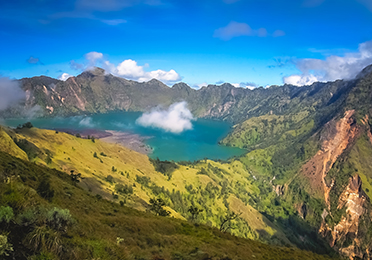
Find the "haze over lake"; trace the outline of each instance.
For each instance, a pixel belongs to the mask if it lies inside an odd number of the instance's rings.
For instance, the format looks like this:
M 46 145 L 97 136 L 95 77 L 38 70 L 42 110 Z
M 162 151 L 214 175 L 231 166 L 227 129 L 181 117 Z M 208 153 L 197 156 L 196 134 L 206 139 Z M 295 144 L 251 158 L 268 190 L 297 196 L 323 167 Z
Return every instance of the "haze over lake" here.
M 143 127 L 135 122 L 143 114 L 136 112 L 114 112 L 116 113 L 98 114 L 87 116 L 78 116 L 62 118 L 61 117 L 53 118 L 41 118 L 29 120 L 25 119 L 10 119 L 5 121 L 5 124 L 13 127 L 30 120 L 34 126 L 39 128 L 54 129 L 74 129 L 83 130 L 87 129 L 106 130 L 110 130 L 133 133 L 145 137 L 151 137 L 143 141 L 153 148 L 153 152 L 148 156 L 152 158 L 158 158 L 162 160 L 169 160 L 180 161 L 187 160 L 192 161 L 206 158 L 211 159 L 220 159 L 224 160 L 234 156 L 238 156 L 244 153 L 244 150 L 238 148 L 219 145 L 218 141 L 229 133 L 231 125 L 226 122 L 202 119 L 192 120 L 192 129 L 177 133 L 167 132 L 161 129 L 157 129 L 150 127 Z

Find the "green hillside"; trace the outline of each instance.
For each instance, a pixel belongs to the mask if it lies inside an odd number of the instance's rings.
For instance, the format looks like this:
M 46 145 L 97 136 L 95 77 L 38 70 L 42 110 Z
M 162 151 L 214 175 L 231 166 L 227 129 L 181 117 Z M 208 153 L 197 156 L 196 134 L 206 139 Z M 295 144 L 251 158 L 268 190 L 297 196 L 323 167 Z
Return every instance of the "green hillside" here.
M 295 249 L 271 246 L 250 240 L 242 239 L 206 226 L 167 217 L 157 217 L 150 213 L 141 212 L 103 199 L 78 187 L 68 174 L 21 160 L 3 152 L 0 152 L 0 205 L 1 248 L 0 252 L 2 259 L 212 259 L 328 259 L 308 252 Z

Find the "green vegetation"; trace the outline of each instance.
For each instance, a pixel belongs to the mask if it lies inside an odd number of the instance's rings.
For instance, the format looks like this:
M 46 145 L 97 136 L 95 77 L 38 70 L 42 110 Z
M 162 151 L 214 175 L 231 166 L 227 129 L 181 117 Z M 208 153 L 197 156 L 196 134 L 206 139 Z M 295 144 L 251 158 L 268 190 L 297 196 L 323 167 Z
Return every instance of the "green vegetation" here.
M 5 179 L 3 172 L 8 172 L 12 176 L 16 176 L 11 186 L 1 180 L 0 185 L 0 203 L 3 220 L 0 224 L 0 229 L 8 234 L 0 237 L 0 253 L 4 259 L 18 259 L 34 258 L 43 259 L 85 259 L 89 258 L 112 259 L 152 259 L 156 258 L 171 259 L 192 259 L 196 257 L 213 257 L 217 259 L 235 259 L 238 254 L 238 259 L 249 259 L 254 255 L 256 259 L 328 259 L 309 252 L 290 248 L 275 247 L 221 233 L 217 230 L 201 225 L 195 226 L 184 221 L 168 218 L 152 216 L 105 200 L 99 200 L 80 188 L 75 186 L 69 175 L 64 173 L 20 160 L 0 151 L 0 178 Z M 40 184 L 48 175 L 55 191 L 52 201 L 43 199 L 36 191 Z
M 157 171 L 168 177 L 168 181 L 169 180 L 172 178 L 172 174 L 174 170 L 178 169 L 179 167 L 176 163 L 168 161 L 160 161 L 159 158 L 155 159 L 151 159 L 150 157 L 150 161 L 154 166 L 156 171 Z

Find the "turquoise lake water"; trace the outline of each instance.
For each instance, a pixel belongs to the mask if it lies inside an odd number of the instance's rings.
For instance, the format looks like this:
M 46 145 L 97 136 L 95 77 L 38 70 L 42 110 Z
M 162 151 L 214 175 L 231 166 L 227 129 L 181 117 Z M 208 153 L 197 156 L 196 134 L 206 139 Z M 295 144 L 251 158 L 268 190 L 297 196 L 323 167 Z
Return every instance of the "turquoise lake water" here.
M 219 121 L 199 119 L 192 121 L 193 129 L 185 131 L 179 134 L 175 134 L 158 129 L 144 127 L 136 124 L 136 119 L 142 115 L 142 113 L 132 112 L 114 112 L 116 113 L 100 114 L 85 116 L 79 116 L 63 118 L 59 117 L 47 119 L 43 118 L 28 120 L 6 120 L 5 124 L 13 127 L 30 120 L 34 126 L 39 128 L 54 129 L 86 129 L 109 130 L 134 133 L 143 136 L 152 137 L 144 141 L 153 148 L 153 153 L 149 154 L 149 157 L 165 160 L 183 161 L 184 160 L 192 161 L 206 158 L 215 160 L 220 159 L 224 160 L 234 156 L 238 156 L 244 153 L 244 150 L 237 148 L 218 145 L 218 141 L 222 138 L 227 135 L 230 130 L 231 125 L 225 122 Z

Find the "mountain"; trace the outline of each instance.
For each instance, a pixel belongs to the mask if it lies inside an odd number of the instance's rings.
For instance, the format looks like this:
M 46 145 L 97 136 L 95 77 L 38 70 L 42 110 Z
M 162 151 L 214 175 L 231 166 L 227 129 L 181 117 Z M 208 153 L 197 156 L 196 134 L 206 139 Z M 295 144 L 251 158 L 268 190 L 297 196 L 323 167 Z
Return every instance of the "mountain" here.
M 311 225 L 318 228 L 320 234 L 327 239 L 329 245 L 344 255 L 355 258 L 370 259 L 371 240 L 372 236 L 371 213 L 371 205 L 370 201 L 372 178 L 370 163 L 372 154 L 372 140 L 371 125 L 372 107 L 370 101 L 372 97 L 372 66 L 368 66 L 355 80 L 347 82 L 334 82 L 323 85 L 318 91 L 326 102 L 324 106 L 312 109 L 307 102 L 310 94 L 300 102 L 301 112 L 292 108 L 293 112 L 283 115 L 268 114 L 246 120 L 234 126 L 233 130 L 222 142 L 223 144 L 248 148 L 251 152 L 239 159 L 254 170 L 257 177 L 271 181 L 272 187 L 281 201 L 293 203 L 297 213 Z M 336 85 L 341 86 L 342 91 L 330 91 Z
M 331 98 L 335 99 L 341 93 L 346 91 L 354 83 L 341 81 L 327 84 L 318 83 L 308 87 L 299 88 L 291 85 L 275 86 L 266 89 L 258 88 L 253 90 L 237 88 L 227 83 L 220 85 L 210 85 L 197 90 L 191 88 L 183 83 L 179 83 L 170 88 L 156 79 L 141 83 L 128 80 L 108 74 L 99 67 L 93 70 L 84 72 L 76 77 L 71 77 L 65 81 L 61 81 L 43 76 L 41 77 L 26 78 L 18 80 L 26 94 L 26 101 L 19 107 L 13 107 L 2 113 L 2 116 L 21 116 L 32 111 L 41 116 L 61 116 L 92 113 L 104 113 L 110 111 L 147 111 L 159 105 L 167 106 L 175 102 L 186 101 L 192 113 L 197 117 L 212 118 L 240 122 L 246 119 L 270 113 L 279 114 L 285 114 L 294 109 L 302 110 L 300 103 L 306 105 L 306 109 L 318 109 L 327 105 Z
M 225 162 L 206 160 L 195 162 L 163 162 L 149 159 L 130 150 L 105 144 L 99 140 L 95 142 L 52 131 L 25 128 L 14 130 L 4 128 L 0 133 L 3 137 L 0 149 L 19 158 L 66 172 L 80 172 L 84 178 L 79 184 L 81 188 L 114 202 L 125 201 L 128 206 L 141 210 L 149 210 L 149 198 L 162 198 L 174 218 L 193 220 L 193 215 L 188 211 L 191 206 L 204 210 L 199 215 L 198 222 L 214 227 L 221 226 L 225 217 L 234 214 L 239 215 L 231 224 L 229 232 L 239 237 L 259 240 L 273 245 L 290 246 L 330 255 L 334 252 L 347 257 L 357 259 L 371 259 L 372 241 L 371 209 L 372 183 L 372 169 L 370 165 L 372 157 L 372 65 L 362 71 L 355 79 L 313 84 L 309 86 L 299 87 L 288 85 L 250 90 L 234 87 L 230 84 L 212 85 L 195 90 L 181 82 L 170 88 L 156 80 L 140 83 L 108 75 L 101 69 L 87 71 L 64 82 L 45 77 L 38 77 L 19 80 L 28 96 L 25 104 L 2 112 L 6 116 L 22 115 L 26 111 L 39 106 L 39 112 L 45 116 L 70 115 L 86 113 L 103 113 L 114 110 L 133 111 L 146 111 L 158 105 L 166 106 L 184 99 L 195 116 L 229 121 L 235 123 L 231 131 L 220 144 L 245 148 L 247 153 L 238 158 L 233 158 Z M 134 187 L 128 194 L 128 187 Z

